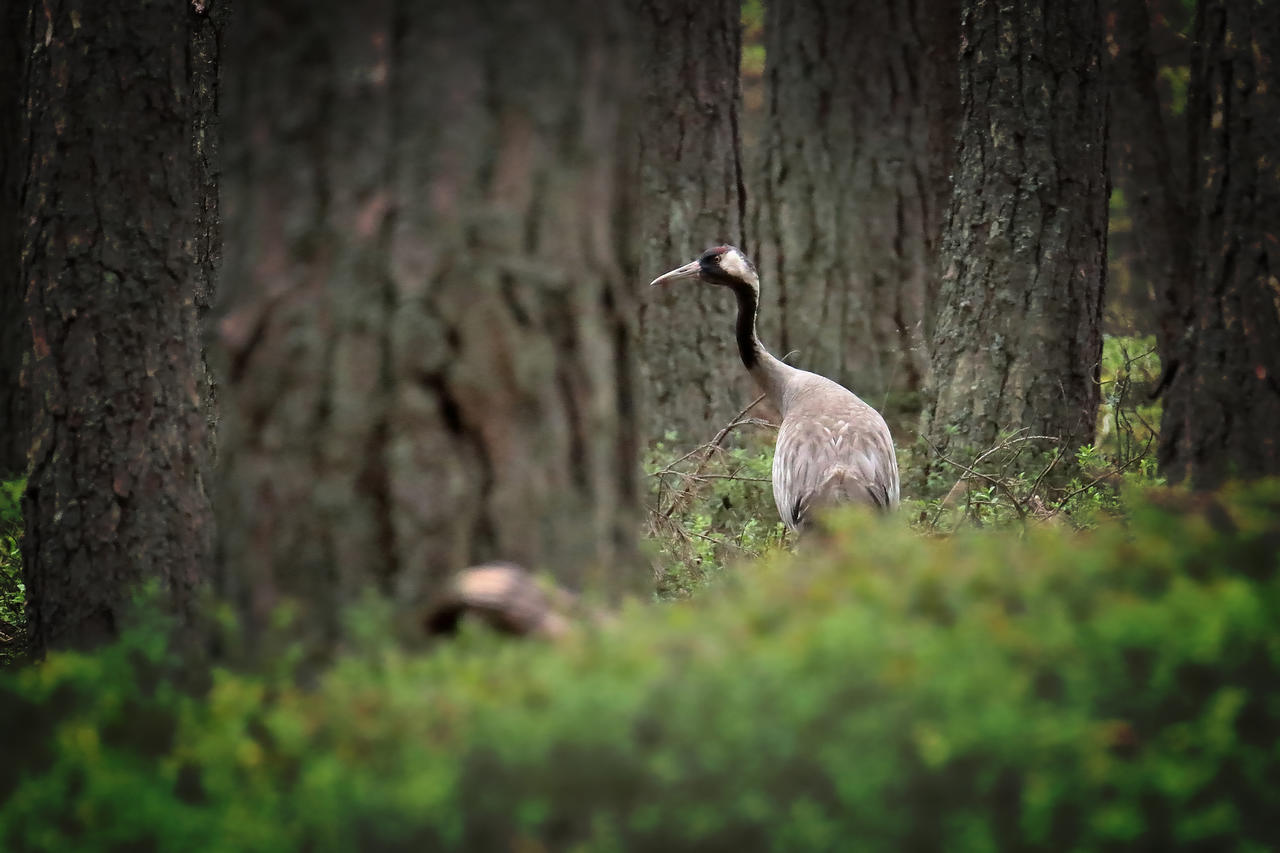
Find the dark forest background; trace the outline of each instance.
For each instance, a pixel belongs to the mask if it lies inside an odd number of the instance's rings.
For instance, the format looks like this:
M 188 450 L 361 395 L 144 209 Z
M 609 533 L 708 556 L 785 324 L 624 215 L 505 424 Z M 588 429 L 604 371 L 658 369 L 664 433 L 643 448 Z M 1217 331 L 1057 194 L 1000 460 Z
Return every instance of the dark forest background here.
M 566 680 L 632 697 L 614 666 L 649 667 L 627 643 L 699 642 L 681 613 L 769 658 L 769 625 L 794 625 L 793 650 L 756 674 L 796 697 L 829 640 L 866 667 L 884 660 L 851 625 L 922 626 L 918 652 L 943 631 L 1027 689 L 983 720 L 902 722 L 913 758 L 871 757 L 903 775 L 905 811 L 945 800 L 958 816 L 933 836 L 879 827 L 888 849 L 989 836 L 996 847 L 1137 838 L 1266 840 L 1255 818 L 1278 796 L 1274 765 L 1247 756 L 1276 716 L 1267 694 L 1224 701 L 1275 673 L 1260 639 L 1275 622 L 1275 496 L 1266 479 L 1280 473 L 1280 4 L 1255 0 L 777 0 L 559 0 L 549 3 L 88 2 L 0 1 L 0 521 L 4 524 L 1 631 L 24 721 L 43 715 L 63 660 L 83 661 L 84 695 L 113 696 L 140 647 L 188 673 L 240 672 L 246 708 L 291 702 L 341 668 L 376 633 L 423 679 L 486 724 L 441 738 L 463 769 L 451 790 L 471 819 L 506 808 L 466 789 L 467 772 L 536 803 L 501 841 L 430 817 L 432 844 L 519 845 L 664 838 L 561 814 L 503 773 L 557 765 L 588 791 L 635 775 L 620 751 L 600 778 L 573 776 L 581 719 L 617 719 L 587 703 L 524 735 L 553 752 L 536 758 L 471 752 L 487 730 L 521 729 L 489 700 L 524 709 L 523 677 L 559 696 Z M 791 363 L 836 379 L 886 414 L 905 484 L 902 518 L 877 527 L 852 516 L 812 553 L 813 585 L 802 590 L 772 560 L 807 578 L 767 500 L 772 419 L 735 357 L 729 303 L 712 287 L 648 291 L 648 280 L 720 242 L 740 246 L 761 272 L 760 337 Z M 1159 740 L 1136 729 L 1147 700 L 1104 700 L 1151 680 L 1147 696 L 1194 695 L 1233 719 L 1240 742 L 1222 748 L 1231 821 L 1204 804 L 1206 833 L 1170 829 L 1183 800 L 1156 805 L 1134 780 L 1131 812 L 1109 813 L 1086 780 L 1043 794 L 1034 775 L 947 762 L 1003 725 L 1035 741 L 1035 714 L 1061 700 L 1063 731 L 1111 724 L 1095 741 L 1107 756 Z M 554 637 L 641 619 L 589 652 L 506 651 L 475 637 L 476 658 L 415 657 L 444 609 L 472 607 L 465 567 L 500 563 L 499 626 Z M 1231 581 L 1228 553 L 1257 600 L 1223 598 L 1219 639 L 1185 650 L 1187 671 L 1160 670 L 1151 650 L 1188 623 L 1156 607 L 1147 636 L 1106 645 L 1115 603 L 1200 583 L 1210 603 Z M 84 755 L 72 749 L 54 764 L 71 774 L 0 818 L 0 838 L 44 838 L 21 814 L 58 814 Z M 674 763 L 715 724 L 690 706 L 653 730 Z M 1001 630 L 965 622 L 989 604 L 981 587 L 1043 646 L 1024 660 Z M 188 806 L 218 799 L 212 765 L 190 753 L 165 765 L 164 810 L 189 765 L 202 781 Z M 1074 587 L 1100 621 L 1072 634 L 1038 595 Z M 938 698 L 889 675 L 866 695 L 910 709 Z M 390 833 L 356 797 L 338 848 Z M 870 828 L 879 808 L 851 793 L 829 812 Z M 714 680 L 719 663 L 689 651 L 709 703 L 735 687 Z M 362 725 L 323 717 L 297 726 L 358 744 Z M 994 683 L 975 673 L 938 706 L 962 709 Z M 688 598 L 705 608 L 626 617 L 635 602 Z M 823 848 L 822 820 L 791 810 L 799 845 Z M 813 708 L 864 706 L 847 684 L 812 694 Z M 491 665 L 507 686 L 473 694 L 463 670 Z M 827 724 L 777 708 L 804 741 Z M 405 730 L 379 716 L 370 742 L 400 743 Z M 1043 583 L 996 569 L 1023 558 L 1041 566 Z M 974 531 L 989 532 L 987 563 L 963 550 Z M 172 695 L 215 697 L 201 676 Z M 1152 585 L 1121 570 L 1151 557 Z M 948 800 L 972 776 L 980 803 Z M 126 717 L 152 694 L 107 703 Z M 400 681 L 369 689 L 391 709 Z M 997 816 L 980 832 L 964 822 L 971 810 Z M 763 791 L 785 764 L 762 760 Z M 238 756 L 235 738 L 200 748 Z M 1067 649 L 1097 668 L 1072 670 Z
M 151 8 L 6 5 L 5 234 L 4 470 L 26 480 L 25 570 L 35 648 L 107 637 L 135 582 L 156 577 L 181 610 L 207 581 L 261 619 L 283 596 L 320 595 L 329 617 L 368 584 L 408 600 L 427 595 L 451 570 L 493 558 L 546 568 L 566 581 L 640 590 L 634 540 L 644 495 L 639 452 L 661 440 L 697 447 L 750 402 L 753 391 L 734 363 L 724 304 L 709 288 L 649 295 L 637 283 L 721 240 L 737 243 L 757 262 L 764 284 L 763 337 L 797 364 L 837 379 L 888 413 L 917 499 L 955 480 L 946 460 L 974 460 L 1012 434 L 1071 455 L 1117 425 L 1103 398 L 1105 335 L 1145 372 L 1128 399 L 1161 404 L 1142 421 L 1165 478 L 1211 487 L 1230 477 L 1274 473 L 1279 337 L 1274 277 L 1277 127 L 1268 3 L 1114 2 L 1109 4 L 854 4 L 619 3 L 586 17 L 572 4 L 401 8 L 391 3 L 318 15 L 285 5 Z

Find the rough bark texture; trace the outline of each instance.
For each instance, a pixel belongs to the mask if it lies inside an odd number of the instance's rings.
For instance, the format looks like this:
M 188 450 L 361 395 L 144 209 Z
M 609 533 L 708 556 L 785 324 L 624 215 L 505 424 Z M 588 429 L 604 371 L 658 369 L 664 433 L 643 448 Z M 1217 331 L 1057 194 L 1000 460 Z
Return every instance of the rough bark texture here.
M 958 102 L 956 67 L 959 18 L 958 0 L 938 2 L 919 0 L 796 0 L 769 5 L 766 16 L 766 121 L 761 192 L 753 201 L 753 232 L 759 235 L 758 265 L 762 279 L 761 335 L 780 353 L 798 351 L 792 362 L 836 379 L 879 406 L 892 393 L 892 408 L 919 411 L 918 394 L 929 371 L 928 343 L 937 288 L 937 257 L 942 218 L 950 192 L 949 172 Z
M 196 218 L 192 248 L 194 299 L 206 342 L 208 338 L 208 319 L 215 302 L 217 280 L 222 250 L 222 236 L 219 206 L 220 146 L 219 104 L 222 40 L 230 14 L 229 0 L 193 0 L 203 11 L 193 17 L 189 45 L 188 87 L 192 101 L 191 118 L 192 122 L 191 143 L 195 167 L 195 194 Z M 208 368 L 207 347 L 201 346 L 200 381 L 210 456 L 216 458 L 218 407 L 215 373 Z
M 462 566 L 493 559 L 513 560 L 577 584 L 597 570 L 608 570 L 616 583 L 636 492 L 628 326 L 632 283 L 622 280 L 620 167 L 628 107 L 622 18 L 614 4 L 572 0 L 557 3 L 357 4 L 275 0 L 244 5 L 238 35 L 229 40 L 224 191 L 226 311 L 218 326 L 227 357 L 220 464 L 224 473 L 220 513 L 226 585 L 259 624 L 284 597 L 300 598 L 317 633 L 332 633 L 338 607 L 371 586 L 413 601 Z
M 639 191 L 632 228 L 639 237 L 632 286 L 639 288 L 658 275 L 693 258 L 710 246 L 730 242 L 749 252 L 744 231 L 745 194 L 740 155 L 740 97 L 738 77 L 740 58 L 739 3 L 727 0 L 628 0 L 643 90 L 638 123 Z M 733 341 L 733 300 L 721 289 L 692 286 L 642 293 L 638 317 L 641 413 L 645 439 L 655 439 L 672 429 L 688 442 L 706 440 L 751 398 L 751 384 L 740 369 Z
M 922 420 L 922 432 L 933 444 L 963 453 L 992 445 L 1002 430 L 1023 428 L 1082 444 L 1092 439 L 1097 405 L 1107 221 L 1106 114 L 1100 64 L 1101 18 L 1096 2 L 1066 3 L 1038 0 L 966 0 L 962 16 L 961 67 L 961 122 L 955 191 L 947 216 L 942 253 L 941 309 L 934 337 L 931 388 Z
M 201 361 L 192 271 L 196 226 L 196 168 L 191 141 L 196 105 L 188 89 L 188 43 L 200 14 L 187 5 L 142 6 L 75 0 L 49 0 L 33 12 L 29 81 L 29 161 L 24 179 L 24 278 L 33 362 L 29 374 L 35 413 L 23 549 L 35 649 L 92 643 L 110 636 L 137 583 L 155 579 L 177 613 L 183 612 L 205 576 L 213 530 L 205 487 L 208 458 L 200 385 Z
M 1197 487 L 1213 487 L 1227 478 L 1280 474 L 1280 331 L 1280 5 L 1249 0 L 1207 0 L 1200 5 L 1191 72 L 1192 88 L 1188 111 L 1195 222 L 1192 249 L 1193 282 L 1186 333 L 1172 347 L 1161 432 L 1161 466 L 1173 481 L 1188 479 Z
M 26 164 L 23 155 L 21 117 L 24 88 L 26 19 L 31 5 L 27 0 L 0 0 L 0 478 L 19 476 L 26 470 L 29 421 L 27 396 L 21 382 L 23 355 L 29 348 L 30 337 L 23 308 L 23 288 L 19 265 L 21 252 L 20 193 Z

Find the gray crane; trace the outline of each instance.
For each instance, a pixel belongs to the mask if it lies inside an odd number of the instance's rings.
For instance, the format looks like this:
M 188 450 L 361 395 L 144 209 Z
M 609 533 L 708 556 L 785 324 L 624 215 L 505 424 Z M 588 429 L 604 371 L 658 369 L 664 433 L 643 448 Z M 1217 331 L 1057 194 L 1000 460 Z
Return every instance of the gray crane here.
M 661 286 L 688 279 L 729 288 L 737 298 L 736 338 L 742 362 L 782 417 L 772 468 L 773 495 L 782 521 L 792 530 L 809 527 L 816 512 L 832 505 L 854 503 L 889 511 L 898 507 L 900 487 L 897 462 L 890 431 L 881 415 L 846 388 L 828 378 L 787 365 L 770 354 L 758 338 L 756 324 L 759 301 L 759 278 L 751 262 L 733 245 L 710 248 L 697 259 L 656 278 L 650 286 Z

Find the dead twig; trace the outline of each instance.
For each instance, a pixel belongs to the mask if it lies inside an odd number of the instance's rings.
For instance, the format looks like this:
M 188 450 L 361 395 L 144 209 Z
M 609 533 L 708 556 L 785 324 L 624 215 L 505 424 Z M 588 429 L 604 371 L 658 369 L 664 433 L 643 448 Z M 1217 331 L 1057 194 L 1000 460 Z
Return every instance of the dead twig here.
M 734 416 L 729 423 L 720 429 L 711 441 L 683 457 L 680 461 L 685 461 L 699 450 L 705 450 L 692 473 L 695 477 L 687 478 L 685 488 L 675 495 L 662 517 L 669 519 L 676 512 L 683 509 L 687 502 L 692 498 L 697 480 L 695 478 L 703 473 L 712 456 L 719 451 L 723 443 L 732 430 L 752 419 L 747 419 L 746 415 L 764 399 L 765 395 L 761 394 Z M 673 463 L 663 470 L 666 471 L 677 463 Z
M 1048 520 L 1059 514 L 1070 501 L 1078 495 L 1087 492 L 1100 483 L 1122 473 L 1134 464 L 1145 458 L 1155 440 L 1149 438 L 1142 453 L 1132 457 L 1121 464 L 1109 468 L 1088 483 L 1073 490 L 1060 500 L 1043 520 Z
M 1023 443 L 1040 440 L 1059 442 L 1059 438 L 1055 436 L 1039 435 L 1020 436 L 1016 433 L 1025 431 L 1025 427 L 980 454 L 971 465 L 965 465 L 949 458 L 925 436 L 925 440 L 937 457 L 948 464 L 962 471 L 963 475 L 948 494 L 948 500 L 963 480 L 974 478 L 983 480 L 998 488 L 1008 499 L 1018 513 L 1020 520 L 1025 524 L 1028 512 L 1003 477 L 996 477 L 977 471 L 975 467 L 994 454 Z M 947 503 L 945 498 L 931 522 L 931 526 L 935 528 Z

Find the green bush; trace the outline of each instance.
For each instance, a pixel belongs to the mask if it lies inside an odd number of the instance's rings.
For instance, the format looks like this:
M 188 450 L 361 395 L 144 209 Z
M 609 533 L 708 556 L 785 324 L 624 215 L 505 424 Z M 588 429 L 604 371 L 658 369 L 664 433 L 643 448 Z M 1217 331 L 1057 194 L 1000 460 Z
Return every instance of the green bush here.
M 1210 499 L 1173 494 L 1132 504 L 1127 526 L 1110 523 L 1084 534 L 1044 528 L 930 538 L 857 514 L 838 520 L 828 542 L 741 568 L 688 602 L 629 607 L 611 624 L 550 643 L 505 640 L 476 629 L 426 652 L 408 653 L 377 637 L 386 614 L 365 612 L 351 635 L 361 639 L 313 683 L 214 669 L 202 685 L 167 652 L 163 631 L 141 628 L 93 655 L 62 654 L 0 680 L 0 737 L 7 770 L 0 777 L 0 848 L 8 850 L 437 850 L 835 849 L 878 850 L 1266 850 L 1280 842 L 1280 484 L 1268 483 Z
M 687 598 L 716 579 L 733 564 L 767 555 L 782 548 L 789 539 L 774 504 L 771 482 L 774 430 L 759 429 L 759 423 L 743 421 L 740 425 L 758 427 L 756 435 L 737 436 L 739 443 L 731 446 L 714 446 L 710 443 L 691 449 L 682 446 L 673 433 L 650 446 L 643 462 L 648 481 L 646 545 L 650 553 L 656 598 L 663 600 Z
M 25 592 L 20 546 L 22 530 L 21 498 L 25 488 L 25 479 L 0 481 L 0 668 L 22 657 L 26 644 Z

